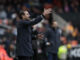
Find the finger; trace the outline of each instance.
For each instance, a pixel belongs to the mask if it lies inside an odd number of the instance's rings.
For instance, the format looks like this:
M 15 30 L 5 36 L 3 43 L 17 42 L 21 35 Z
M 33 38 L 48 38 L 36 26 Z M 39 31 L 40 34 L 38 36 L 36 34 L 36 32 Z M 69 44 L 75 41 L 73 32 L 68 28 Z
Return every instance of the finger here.
M 46 10 L 52 11 L 52 8 L 50 8 Z
M 52 9 L 47 10 L 50 11 L 52 11 Z
M 52 13 L 52 11 L 47 11 L 47 13 Z

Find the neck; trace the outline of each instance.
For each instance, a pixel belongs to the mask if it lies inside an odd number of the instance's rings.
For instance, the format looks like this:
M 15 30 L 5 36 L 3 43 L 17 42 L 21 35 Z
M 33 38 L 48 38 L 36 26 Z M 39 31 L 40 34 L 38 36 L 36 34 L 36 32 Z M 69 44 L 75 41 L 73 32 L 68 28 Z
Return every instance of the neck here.
M 23 18 L 23 20 L 30 20 L 30 18 L 25 19 L 27 18 Z
M 59 27 L 55 26 L 51 26 L 52 28 L 57 29 Z

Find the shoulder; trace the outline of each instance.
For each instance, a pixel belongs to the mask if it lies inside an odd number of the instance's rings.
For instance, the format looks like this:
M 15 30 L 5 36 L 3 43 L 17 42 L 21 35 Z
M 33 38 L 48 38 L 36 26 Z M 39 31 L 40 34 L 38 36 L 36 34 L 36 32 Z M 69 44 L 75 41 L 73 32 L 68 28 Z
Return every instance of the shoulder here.
M 23 20 L 20 20 L 16 22 L 17 27 L 21 27 L 22 24 L 23 26 L 22 21 Z

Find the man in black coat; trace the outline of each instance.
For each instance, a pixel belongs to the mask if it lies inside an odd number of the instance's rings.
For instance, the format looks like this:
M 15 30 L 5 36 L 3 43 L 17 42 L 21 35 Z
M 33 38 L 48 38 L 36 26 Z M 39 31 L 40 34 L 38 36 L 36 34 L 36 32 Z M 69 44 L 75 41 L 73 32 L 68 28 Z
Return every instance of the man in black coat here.
M 58 28 L 57 27 L 57 22 L 55 22 L 53 21 L 51 25 L 52 26 L 48 28 L 45 34 L 45 35 L 47 39 L 46 40 L 47 50 L 46 48 L 48 55 L 48 60 L 58 60 L 57 54 L 58 50 L 59 47 L 61 43 L 60 42 L 60 33 Z
M 17 38 L 16 51 L 16 55 L 17 55 L 19 60 L 31 60 L 32 57 L 34 53 L 32 47 L 32 38 L 31 34 L 32 36 L 31 26 L 38 23 L 39 22 L 44 18 L 46 14 L 50 14 L 51 13 L 51 9 L 44 9 L 44 10 L 43 14 L 39 16 L 33 20 L 30 21 L 30 15 L 28 11 L 23 11 L 20 13 L 20 17 L 21 19 L 22 20 L 18 21 L 17 26 L 17 31 L 18 35 L 17 33 Z

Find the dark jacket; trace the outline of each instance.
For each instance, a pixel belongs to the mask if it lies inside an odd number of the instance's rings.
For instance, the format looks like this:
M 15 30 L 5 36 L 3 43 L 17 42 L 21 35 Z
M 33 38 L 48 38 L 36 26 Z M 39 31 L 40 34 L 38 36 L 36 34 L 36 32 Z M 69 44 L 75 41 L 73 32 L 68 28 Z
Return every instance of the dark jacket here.
M 31 29 L 32 31 L 31 26 L 35 24 L 36 24 L 42 20 L 43 16 L 41 16 L 43 15 L 39 16 L 35 19 L 31 21 L 25 20 L 24 21 L 22 20 L 19 21 L 17 25 L 17 38 L 16 51 L 16 55 L 19 56 L 33 56 L 33 52 L 34 54 L 32 47 L 32 35 L 31 37 L 32 33 Z
M 60 34 L 58 29 L 56 29 L 56 30 L 52 28 L 48 28 L 45 34 L 46 38 L 47 38 L 47 42 L 50 42 L 50 44 L 51 45 L 47 46 L 47 50 L 46 48 L 47 52 L 53 53 L 57 53 L 58 51 L 58 49 L 61 43 L 60 40 Z

